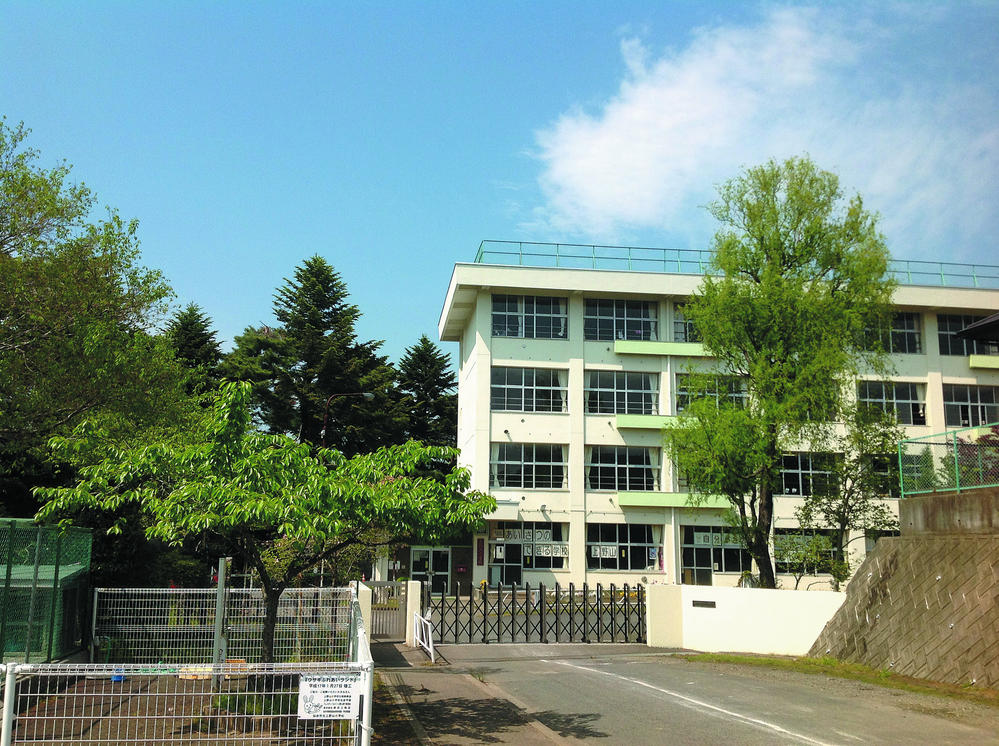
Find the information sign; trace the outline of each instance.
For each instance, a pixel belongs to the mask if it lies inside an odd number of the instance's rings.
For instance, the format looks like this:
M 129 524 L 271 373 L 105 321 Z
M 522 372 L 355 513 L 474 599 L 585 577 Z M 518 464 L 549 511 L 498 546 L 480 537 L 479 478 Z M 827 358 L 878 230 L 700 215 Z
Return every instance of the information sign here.
M 330 674 L 310 675 L 301 675 L 299 680 L 298 715 L 299 719 L 352 719 L 358 716 L 362 683 L 362 675 L 360 671 L 344 671 Z

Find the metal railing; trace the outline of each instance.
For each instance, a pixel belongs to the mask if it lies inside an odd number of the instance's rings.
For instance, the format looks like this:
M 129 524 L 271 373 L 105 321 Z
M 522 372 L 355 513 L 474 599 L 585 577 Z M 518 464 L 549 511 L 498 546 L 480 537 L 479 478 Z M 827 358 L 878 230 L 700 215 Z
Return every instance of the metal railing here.
M 900 442 L 898 449 L 901 497 L 934 492 L 960 492 L 968 489 L 999 486 L 999 422 L 906 439 Z
M 423 648 L 427 653 L 430 658 L 431 663 L 435 663 L 435 653 L 433 629 L 433 625 L 430 618 L 432 612 L 428 611 L 426 617 L 422 616 L 417 612 L 414 612 L 414 641 L 417 647 Z
M 96 651 L 93 657 L 97 662 L 174 663 L 213 661 L 213 651 L 221 638 L 225 642 L 226 656 L 252 662 L 260 660 L 264 612 L 263 593 L 258 589 L 224 589 L 224 615 L 219 619 L 216 612 L 218 589 L 185 589 L 99 588 L 94 590 L 93 634 Z M 279 602 L 274 644 L 275 660 L 288 662 L 301 661 L 342 661 L 347 659 L 351 588 L 292 588 L 284 591 Z
M 602 245 L 483 240 L 480 245 L 474 262 L 484 264 L 657 272 L 675 274 L 703 275 L 710 272 L 714 254 L 714 250 L 638 247 Z M 999 289 L 999 266 L 992 265 L 914 260 L 891 260 L 888 273 L 900 284 L 905 285 Z
M 348 660 L 337 662 L 291 663 L 183 663 L 19 664 L 0 668 L 3 679 L 3 708 L 0 723 L 0 745 L 41 743 L 106 744 L 251 744 L 292 743 L 304 745 L 370 744 L 373 666 L 367 634 L 356 597 L 351 596 L 348 606 Z

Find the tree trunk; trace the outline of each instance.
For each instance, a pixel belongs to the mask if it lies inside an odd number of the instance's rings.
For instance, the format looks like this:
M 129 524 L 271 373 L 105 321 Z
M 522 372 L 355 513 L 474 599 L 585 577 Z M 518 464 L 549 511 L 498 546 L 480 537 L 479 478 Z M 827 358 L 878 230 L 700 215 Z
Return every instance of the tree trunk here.
M 261 663 L 275 663 L 274 642 L 279 603 L 283 588 L 273 588 L 265 584 L 263 588 L 264 600 L 264 617 L 261 644 Z

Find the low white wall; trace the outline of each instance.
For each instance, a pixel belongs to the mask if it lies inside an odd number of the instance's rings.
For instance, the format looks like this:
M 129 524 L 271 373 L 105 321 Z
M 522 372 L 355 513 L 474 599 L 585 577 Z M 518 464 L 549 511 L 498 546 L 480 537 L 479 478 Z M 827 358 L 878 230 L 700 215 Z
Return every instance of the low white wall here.
M 650 586 L 647 599 L 648 617 L 648 645 L 662 647 L 679 647 L 708 652 L 732 652 L 793 655 L 805 655 L 828 621 L 845 600 L 845 593 L 711 587 L 713 586 Z

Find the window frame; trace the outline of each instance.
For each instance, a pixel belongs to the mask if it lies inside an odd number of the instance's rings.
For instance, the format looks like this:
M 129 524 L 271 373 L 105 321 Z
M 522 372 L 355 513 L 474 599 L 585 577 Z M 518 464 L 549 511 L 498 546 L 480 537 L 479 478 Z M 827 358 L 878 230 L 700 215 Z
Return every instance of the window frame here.
M 621 446 L 594 445 L 586 447 L 585 479 L 587 491 L 658 491 L 660 482 L 660 453 L 658 448 L 639 446 Z M 612 454 L 615 460 L 595 461 L 597 454 L 605 458 Z
M 925 402 L 921 391 L 923 384 L 914 382 L 863 380 L 857 382 L 857 399 L 859 403 L 878 408 L 886 414 L 893 413 L 898 423 L 905 425 L 926 426 Z M 880 395 L 872 395 L 871 388 L 881 386 Z M 907 413 L 905 417 L 900 415 Z
M 806 497 L 815 494 L 814 486 L 825 479 L 827 484 L 832 485 L 834 462 L 838 454 L 827 452 L 805 452 L 786 452 L 782 456 L 780 475 L 782 495 L 800 497 Z M 792 474 L 796 474 L 797 487 L 795 491 L 788 491 L 788 476 Z M 796 459 L 796 466 L 789 469 L 789 463 L 791 459 Z M 816 468 L 825 465 L 821 462 L 828 459 L 828 469 Z
M 584 341 L 658 341 L 659 305 L 657 301 L 597 298 L 584 298 Z M 640 306 L 645 308 L 641 313 L 636 312 Z
M 556 368 L 542 368 L 493 365 L 490 369 L 490 411 L 499 412 L 561 413 L 568 412 L 568 395 L 567 370 Z M 550 381 L 538 383 L 539 375 L 551 375 Z M 512 392 L 519 392 L 520 407 L 510 404 L 518 400 L 518 396 L 511 396 Z M 511 373 L 519 374 L 521 380 L 510 382 Z M 499 373 L 507 380 L 498 383 L 496 379 Z M 564 375 L 567 383 L 562 384 L 560 378 Z
M 673 334 L 673 341 L 681 343 L 698 343 L 702 342 L 702 338 L 692 319 L 689 318 L 684 314 L 685 304 L 681 303 L 674 303 L 673 310 L 673 322 L 672 326 Z
M 655 415 L 659 413 L 659 374 L 627 371 L 615 371 L 587 369 L 584 373 L 584 413 L 589 414 L 628 414 Z M 636 377 L 649 384 L 649 388 L 633 388 L 629 385 L 635 382 Z M 594 386 L 594 379 L 611 377 L 610 387 L 599 384 L 607 382 L 597 380 Z
M 664 560 L 662 548 L 662 526 L 656 524 L 586 522 L 586 563 L 587 571 L 610 570 L 614 571 L 653 572 L 662 570 Z M 644 538 L 637 538 L 633 535 L 639 532 L 644 534 Z
M 523 570 L 560 570 L 569 568 L 569 524 L 563 522 L 506 520 L 491 522 L 489 528 L 487 564 L 487 574 L 491 575 L 490 568 L 501 567 L 501 582 L 520 584 Z M 537 539 L 539 531 L 549 531 L 548 538 Z M 548 546 L 547 554 L 538 548 Z M 503 548 L 499 553 L 496 549 L 497 545 Z M 511 530 L 520 534 L 507 534 Z
M 829 540 L 830 548 L 822 553 L 828 555 L 826 559 L 810 566 L 805 562 L 802 575 L 815 576 L 821 574 L 831 574 L 832 566 L 835 559 L 834 529 L 779 528 L 775 527 L 773 537 L 775 544 L 777 536 L 788 537 L 800 537 L 803 542 L 815 536 L 823 536 Z M 796 575 L 791 562 L 777 560 L 776 553 L 773 559 L 775 574 L 785 574 Z
M 722 526 L 708 526 L 688 524 L 681 524 L 680 529 L 680 583 L 690 585 L 712 585 L 713 573 L 737 573 L 752 572 L 752 556 L 730 527 Z M 707 542 L 697 540 L 697 534 L 710 537 Z M 735 560 L 738 567 L 728 568 L 731 560 Z M 719 569 L 714 569 L 717 563 Z
M 886 352 L 892 354 L 920 354 L 924 352 L 922 341 L 922 313 L 914 311 L 898 311 L 893 314 L 888 326 L 869 330 L 869 347 L 875 349 L 882 348 Z
M 740 408 L 745 408 L 748 403 L 748 387 L 746 378 L 741 376 L 719 374 L 704 376 L 713 383 L 711 389 L 703 392 L 703 398 L 713 398 L 717 404 L 724 398 Z M 680 373 L 674 373 L 673 403 L 675 414 L 680 414 L 688 408 L 693 400 L 686 382 L 696 374 Z M 733 384 L 738 384 L 740 388 L 737 392 L 733 390 Z M 722 394 L 720 390 L 723 384 L 728 390 Z
M 491 324 L 491 337 L 502 338 L 560 340 L 567 340 L 569 335 L 568 324 L 568 298 L 559 296 L 544 296 L 492 293 Z M 539 304 L 547 304 L 549 308 L 539 310 Z M 513 308 L 508 307 L 511 301 L 516 302 Z M 516 333 L 509 333 L 512 327 L 516 327 Z M 497 308 L 497 306 L 506 303 L 507 307 Z
M 987 317 L 968 314 L 937 314 L 938 339 L 939 355 L 944 356 L 968 356 L 972 354 L 994 356 L 999 355 L 999 342 L 985 342 L 957 337 L 955 332 L 962 331 L 965 327 Z
M 489 483 L 491 488 L 508 489 L 563 490 L 567 488 L 567 446 L 563 444 L 529 443 L 500 443 L 492 442 L 491 446 Z M 544 455 L 547 448 L 553 458 L 559 452 L 560 460 L 538 460 L 538 455 Z M 546 472 L 550 475 L 548 479 L 543 479 Z M 519 479 L 512 478 L 519 473 Z
M 999 386 L 972 384 L 966 384 L 942 383 L 945 420 L 946 428 L 976 427 L 999 421 Z M 960 401 L 953 398 L 955 391 L 960 389 L 967 390 L 968 399 Z M 982 396 L 985 392 L 991 396 L 991 401 L 982 401 Z M 963 419 L 961 409 L 966 407 L 967 419 Z

